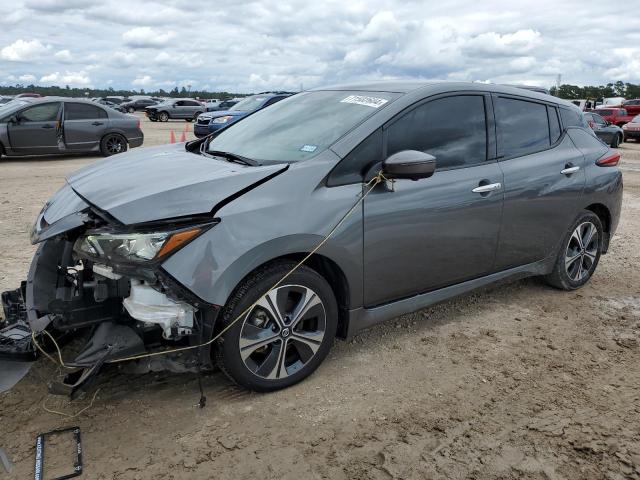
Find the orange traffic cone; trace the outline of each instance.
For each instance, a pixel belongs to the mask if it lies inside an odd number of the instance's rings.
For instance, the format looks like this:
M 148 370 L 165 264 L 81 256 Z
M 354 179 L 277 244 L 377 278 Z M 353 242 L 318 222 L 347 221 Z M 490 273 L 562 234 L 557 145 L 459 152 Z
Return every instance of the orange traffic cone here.
M 170 143 L 172 144 L 176 143 L 176 140 L 175 135 L 173 130 L 171 130 L 170 133 Z
M 189 132 L 190 130 L 190 123 L 186 123 L 185 125 L 184 132 Z
M 186 132 L 183 131 L 181 135 L 180 142 L 186 142 Z

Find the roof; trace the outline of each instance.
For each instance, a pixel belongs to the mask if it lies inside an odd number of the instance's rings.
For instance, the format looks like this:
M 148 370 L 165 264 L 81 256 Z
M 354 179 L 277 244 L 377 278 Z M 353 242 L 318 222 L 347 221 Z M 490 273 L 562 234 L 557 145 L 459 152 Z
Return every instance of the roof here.
M 448 91 L 465 90 L 473 90 L 508 94 L 522 96 L 554 103 L 573 108 L 578 108 L 576 105 L 568 101 L 543 93 L 519 86 L 512 86 L 487 83 L 469 82 L 421 81 L 413 81 L 386 81 L 337 85 L 312 89 L 311 91 L 317 91 L 328 90 L 339 91 L 343 90 L 347 91 L 380 92 L 396 93 L 407 94 L 419 90 L 424 90 L 426 94 L 431 89 L 436 93 L 443 93 Z

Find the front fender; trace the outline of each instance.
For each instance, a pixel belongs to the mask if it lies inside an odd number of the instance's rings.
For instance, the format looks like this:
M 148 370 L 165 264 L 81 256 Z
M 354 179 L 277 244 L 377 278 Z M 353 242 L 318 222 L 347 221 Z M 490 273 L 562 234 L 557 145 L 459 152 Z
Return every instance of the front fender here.
M 221 222 L 162 263 L 162 269 L 200 298 L 212 304 L 224 305 L 235 287 L 254 269 L 276 258 L 292 254 L 309 253 L 319 244 L 357 200 L 362 191 L 362 185 L 356 184 L 330 188 L 319 185 L 314 170 L 326 172 L 326 167 L 310 164 L 308 168 L 290 168 L 286 174 L 276 177 L 232 202 L 217 212 Z M 350 293 L 349 305 L 354 308 L 362 304 L 362 208 L 356 208 L 318 253 L 335 262 L 345 275 Z

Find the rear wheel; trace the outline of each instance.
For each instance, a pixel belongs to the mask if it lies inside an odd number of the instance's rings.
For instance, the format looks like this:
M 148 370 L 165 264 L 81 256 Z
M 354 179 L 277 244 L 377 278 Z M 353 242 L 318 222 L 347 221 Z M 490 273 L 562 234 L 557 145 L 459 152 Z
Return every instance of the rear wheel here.
M 101 144 L 101 152 L 103 156 L 111 156 L 117 154 L 122 153 L 126 151 L 128 146 L 125 138 L 118 134 L 108 134 L 102 139 Z
M 330 350 L 337 328 L 337 304 L 331 288 L 324 278 L 310 268 L 303 266 L 290 275 L 280 287 L 272 288 L 296 263 L 286 261 L 276 263 L 258 270 L 249 276 L 236 290 L 222 313 L 224 328 L 258 299 L 258 303 L 229 329 L 215 349 L 217 364 L 233 381 L 250 390 L 265 392 L 281 389 L 292 385 L 306 378 L 319 366 Z
M 198 117 L 204 112 L 196 112 L 193 117 L 192 121 L 197 121 Z
M 602 250 L 603 230 L 599 217 L 590 211 L 585 211 L 572 225 L 565 235 L 554 269 L 545 279 L 552 286 L 565 290 L 574 290 L 586 284 L 594 273 L 600 258 Z
M 167 122 L 169 119 L 169 114 L 166 112 L 160 112 L 158 115 L 158 120 L 161 122 Z
M 131 114 L 135 113 L 135 109 L 133 107 L 129 107 L 127 110 L 127 112 Z

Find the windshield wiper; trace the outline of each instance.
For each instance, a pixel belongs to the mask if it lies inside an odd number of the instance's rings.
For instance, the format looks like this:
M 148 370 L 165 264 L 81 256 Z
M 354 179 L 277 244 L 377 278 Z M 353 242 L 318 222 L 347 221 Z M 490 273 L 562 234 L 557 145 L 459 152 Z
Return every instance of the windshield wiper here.
M 216 151 L 207 151 L 206 153 L 211 156 L 218 156 L 226 158 L 228 161 L 233 162 L 239 163 L 250 166 L 260 166 L 259 162 L 253 159 L 235 154 L 230 152 Z

